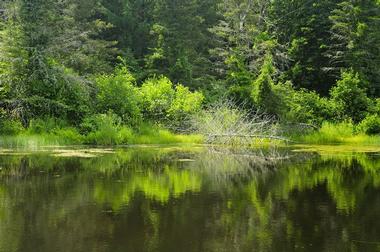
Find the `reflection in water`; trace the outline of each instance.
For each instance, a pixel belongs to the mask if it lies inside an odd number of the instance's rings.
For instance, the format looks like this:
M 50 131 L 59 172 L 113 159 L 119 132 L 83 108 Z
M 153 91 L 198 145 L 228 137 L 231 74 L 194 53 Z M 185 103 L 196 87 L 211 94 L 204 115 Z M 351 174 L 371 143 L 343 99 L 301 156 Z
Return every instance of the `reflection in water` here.
M 197 148 L 192 149 L 170 148 L 129 148 L 107 153 L 92 158 L 74 157 L 60 157 L 46 152 L 0 156 L 0 251 L 299 251 L 380 251 L 380 225 L 377 220 L 380 216 L 380 157 L 366 154 L 322 156 L 304 154 L 288 160 L 266 159 L 262 156 Z

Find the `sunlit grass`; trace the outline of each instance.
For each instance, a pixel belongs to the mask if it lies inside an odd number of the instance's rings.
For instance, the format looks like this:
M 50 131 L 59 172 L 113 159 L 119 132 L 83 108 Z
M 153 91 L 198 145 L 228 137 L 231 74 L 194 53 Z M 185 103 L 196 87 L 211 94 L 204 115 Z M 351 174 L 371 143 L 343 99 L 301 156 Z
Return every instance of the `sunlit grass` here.
M 44 146 L 79 145 L 83 144 L 100 145 L 117 145 L 140 144 L 176 144 L 181 143 L 198 144 L 203 143 L 203 137 L 200 135 L 188 135 L 171 133 L 170 131 L 162 129 L 154 129 L 147 131 L 136 132 L 131 130 L 127 130 L 124 128 L 114 132 L 100 131 L 95 132 L 86 136 L 81 135 L 74 129 L 66 128 L 57 130 L 51 133 L 32 134 L 24 133 L 12 136 L 0 136 L 0 146 L 12 148 L 20 148 L 35 149 Z
M 321 144 L 344 144 L 353 145 L 357 144 L 364 145 L 375 145 L 380 144 L 380 135 L 367 135 L 363 133 L 356 132 L 355 127 L 352 123 L 348 122 L 344 122 L 336 124 L 325 122 L 319 130 L 305 135 L 292 136 L 293 140 L 299 143 L 314 144 L 320 145 Z
M 9 136 L 0 136 L 0 146 L 4 146 L 12 148 L 24 148 L 33 149 L 42 146 L 67 145 L 81 144 L 83 137 L 79 135 L 71 136 L 67 135 L 45 134 L 35 135 L 19 134 L 21 135 Z
M 190 135 L 174 134 L 170 132 L 167 130 L 158 130 L 157 132 L 153 133 L 152 132 L 139 135 L 133 135 L 128 141 L 129 144 L 163 144 L 184 143 L 198 143 L 198 144 L 203 142 L 203 137 L 200 135 Z

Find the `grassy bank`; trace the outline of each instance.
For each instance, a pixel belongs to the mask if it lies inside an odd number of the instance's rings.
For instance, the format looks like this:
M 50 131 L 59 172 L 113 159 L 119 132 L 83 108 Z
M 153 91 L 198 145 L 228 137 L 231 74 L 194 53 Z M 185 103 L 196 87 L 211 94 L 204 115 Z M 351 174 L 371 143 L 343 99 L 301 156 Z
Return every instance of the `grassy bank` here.
M 122 127 L 118 129 L 100 130 L 92 132 L 86 135 L 80 134 L 78 130 L 74 128 L 67 128 L 57 129 L 50 132 L 46 132 L 36 133 L 28 131 L 13 135 L 4 135 L 0 136 L 0 146 L 16 148 L 24 147 L 28 147 L 32 148 L 40 146 L 55 145 L 117 145 L 140 144 L 165 144 L 188 143 L 202 143 L 203 139 L 202 136 L 196 135 L 175 134 L 167 130 L 156 127 L 145 128 L 137 131 L 126 127 Z
M 33 121 L 27 130 L 16 124 L 9 124 L 3 127 L 3 132 L 0 132 L 0 146 L 13 148 L 24 147 L 33 147 L 53 145 L 98 145 L 107 146 L 118 145 L 151 144 L 204 143 L 206 138 L 201 135 L 194 135 L 176 134 L 158 125 L 146 123 L 142 123 L 137 127 L 132 127 L 117 123 L 111 118 L 106 116 L 102 118 L 95 123 L 81 125 L 81 127 L 70 127 L 56 120 L 37 120 Z M 301 133 L 295 130 L 291 130 L 283 137 L 295 144 L 324 145 L 334 145 L 338 144 L 355 146 L 356 145 L 380 145 L 380 135 L 371 135 L 367 134 L 362 125 L 353 125 L 351 122 L 333 123 L 326 122 L 317 130 Z M 249 145 L 257 147 L 279 146 L 286 145 L 287 141 L 269 139 L 253 139 Z M 246 139 L 242 139 L 237 137 L 227 143 L 215 141 L 214 144 L 230 145 L 239 147 L 247 144 Z
M 307 134 L 298 134 L 290 135 L 290 137 L 294 142 L 306 144 L 315 144 L 319 145 L 330 144 L 336 144 L 359 145 L 380 145 L 380 135 L 369 135 L 364 132 L 360 127 L 360 125 L 356 126 L 349 122 L 345 122 L 336 124 L 326 122 L 322 124 L 321 128 L 317 130 Z

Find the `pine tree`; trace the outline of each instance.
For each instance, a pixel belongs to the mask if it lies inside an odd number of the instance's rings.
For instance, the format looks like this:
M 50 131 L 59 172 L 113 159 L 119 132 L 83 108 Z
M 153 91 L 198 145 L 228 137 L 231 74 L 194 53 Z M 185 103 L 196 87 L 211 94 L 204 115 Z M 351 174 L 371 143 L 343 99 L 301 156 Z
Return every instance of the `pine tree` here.
M 81 33 L 90 34 L 89 30 L 81 29 L 80 24 L 76 25 L 72 1 L 34 0 L 19 0 L 10 2 L 6 6 L 6 19 L 1 35 L 1 45 L 2 50 L 0 63 L 3 67 L 1 85 L 7 89 L 7 100 L 2 106 L 20 118 L 26 126 L 30 117 L 55 116 L 59 117 L 70 116 L 74 121 L 85 112 L 88 93 L 88 82 L 79 75 L 93 72 L 87 69 L 76 68 L 72 57 L 81 59 L 81 67 L 85 66 L 83 59 L 90 65 L 95 62 L 103 62 L 107 59 L 102 54 L 102 59 L 98 61 L 98 51 L 103 47 L 97 47 L 99 41 L 94 42 L 90 35 L 74 36 Z
M 329 16 L 332 11 L 340 0 L 327 0 L 315 1 L 297 0 L 293 1 L 283 0 L 276 0 L 272 2 L 270 19 L 272 20 L 272 32 L 277 34 L 279 43 L 287 47 L 290 60 L 288 68 L 283 77 L 286 80 L 291 80 L 296 88 L 306 88 L 310 90 L 314 90 L 327 96 L 329 88 L 336 83 L 336 77 L 331 75 L 328 71 L 325 71 L 329 65 L 329 61 L 326 55 L 326 52 L 331 40 L 330 29 L 332 25 Z
M 278 100 L 274 91 L 273 92 L 273 87 L 274 83 L 272 77 L 274 70 L 273 63 L 271 55 L 267 54 L 265 60 L 260 71 L 260 73 L 256 80 L 254 81 L 253 86 L 252 97 L 257 107 L 262 111 L 264 111 L 269 114 L 276 115 L 278 108 Z
M 329 57 L 331 65 L 329 69 L 335 76 L 339 76 L 341 69 L 347 69 L 351 68 L 355 71 L 361 74 L 368 83 L 370 89 L 369 90 L 372 95 L 380 95 L 380 17 L 380 6 L 373 0 L 359 1 L 351 0 L 339 3 L 336 9 L 331 14 L 330 19 L 333 24 L 331 28 L 332 40 L 327 54 Z
M 175 82 L 180 82 L 186 85 L 194 88 L 205 87 L 209 81 L 208 76 L 211 70 L 208 58 L 209 40 L 209 33 L 208 28 L 212 26 L 216 19 L 211 6 L 215 5 L 215 1 L 209 1 L 193 0 L 189 1 L 175 0 L 156 1 L 153 13 L 154 22 L 151 32 L 154 43 L 151 49 L 151 53 L 147 55 L 146 59 L 148 72 L 151 74 L 164 74 L 168 76 Z M 207 11 L 201 8 L 207 6 Z
M 271 23 L 269 19 L 270 2 L 266 1 L 257 1 L 247 0 L 243 1 L 229 0 L 223 0 L 219 7 L 221 18 L 217 25 L 210 29 L 214 36 L 213 37 L 217 42 L 215 46 L 211 50 L 213 66 L 215 70 L 216 77 L 223 80 L 233 99 L 249 104 L 251 100 L 250 93 L 252 79 L 256 79 L 262 70 L 267 55 L 270 55 L 273 65 L 273 77 L 277 77 L 284 68 L 287 58 L 282 46 L 277 41 L 276 34 L 271 34 L 270 29 Z

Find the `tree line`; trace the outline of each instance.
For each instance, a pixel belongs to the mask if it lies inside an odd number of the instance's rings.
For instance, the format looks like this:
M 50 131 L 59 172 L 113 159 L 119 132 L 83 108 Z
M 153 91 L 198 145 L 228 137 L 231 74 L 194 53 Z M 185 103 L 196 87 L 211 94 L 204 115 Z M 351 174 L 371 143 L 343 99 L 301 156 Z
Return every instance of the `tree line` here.
M 290 0 L 122 0 L 5 0 L 0 3 L 0 116 L 3 120 L 17 120 L 27 127 L 34 118 L 50 117 L 63 119 L 73 125 L 79 125 L 92 115 L 114 112 L 125 124 L 137 125 L 139 121 L 183 120 L 185 114 L 196 112 L 203 104 L 211 104 L 224 97 L 271 115 L 280 121 L 320 124 L 325 120 L 336 121 L 349 120 L 357 124 L 365 120 L 379 124 L 380 98 L 380 2 L 376 0 L 324 0 L 318 1 Z

